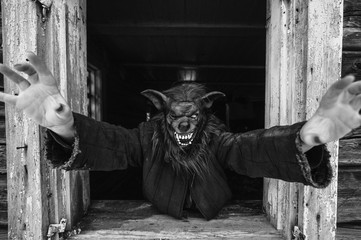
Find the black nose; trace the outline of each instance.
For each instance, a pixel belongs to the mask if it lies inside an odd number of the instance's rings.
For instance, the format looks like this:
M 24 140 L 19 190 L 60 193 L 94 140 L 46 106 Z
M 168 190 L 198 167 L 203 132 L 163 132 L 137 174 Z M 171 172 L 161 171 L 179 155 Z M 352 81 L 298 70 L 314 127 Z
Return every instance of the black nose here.
M 179 128 L 180 132 L 187 132 L 189 130 L 190 126 L 188 122 L 183 122 L 179 124 Z

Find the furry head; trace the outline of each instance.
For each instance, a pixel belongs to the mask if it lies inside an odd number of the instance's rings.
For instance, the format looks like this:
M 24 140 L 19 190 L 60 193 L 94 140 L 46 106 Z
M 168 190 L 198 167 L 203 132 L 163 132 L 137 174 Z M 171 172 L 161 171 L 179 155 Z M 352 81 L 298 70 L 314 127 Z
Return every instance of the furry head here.
M 164 152 L 165 161 L 172 163 L 174 168 L 178 170 L 186 169 L 189 173 L 196 173 L 201 175 L 207 170 L 207 162 L 210 158 L 210 151 L 207 147 L 213 134 L 218 134 L 221 129 L 224 130 L 224 126 L 211 114 L 209 110 L 213 103 L 217 98 L 225 96 L 222 92 L 211 92 L 207 93 L 205 87 L 199 83 L 184 83 L 164 91 L 163 93 L 155 90 L 146 90 L 141 93 L 148 98 L 161 113 L 152 118 L 157 124 L 157 128 L 153 137 L 153 151 L 158 152 Z

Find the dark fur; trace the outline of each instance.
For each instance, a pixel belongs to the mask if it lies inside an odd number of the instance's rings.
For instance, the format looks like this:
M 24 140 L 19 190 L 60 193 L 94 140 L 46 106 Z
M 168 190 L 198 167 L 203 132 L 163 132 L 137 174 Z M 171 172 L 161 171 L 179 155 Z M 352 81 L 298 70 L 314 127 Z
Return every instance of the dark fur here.
M 153 159 L 155 158 L 164 156 L 164 160 L 172 165 L 173 169 L 178 173 L 185 174 L 188 176 L 196 175 L 202 178 L 209 173 L 208 166 L 213 157 L 209 145 L 215 135 L 219 135 L 221 132 L 226 130 L 225 125 L 206 109 L 202 106 L 202 102 L 196 100 L 203 96 L 206 92 L 204 86 L 197 84 L 182 84 L 182 85 L 172 88 L 164 92 L 165 95 L 171 99 L 171 102 L 175 101 L 179 102 L 184 101 L 195 101 L 200 111 L 201 116 L 197 128 L 197 133 L 192 144 L 184 148 L 179 147 L 172 136 L 169 135 L 172 131 L 166 120 L 166 115 L 169 109 L 164 109 L 164 112 L 157 115 L 151 120 L 154 121 L 156 128 L 152 138 L 153 146 Z
M 175 102 L 194 102 L 199 109 L 200 111 L 204 111 L 203 101 L 200 100 L 201 97 L 205 95 L 207 91 L 205 86 L 201 84 L 195 83 L 184 83 L 182 84 L 174 87 L 167 90 L 163 92 L 170 100 L 169 104 L 170 103 Z M 166 114 L 169 110 L 169 106 L 165 106 L 166 107 L 164 110 Z

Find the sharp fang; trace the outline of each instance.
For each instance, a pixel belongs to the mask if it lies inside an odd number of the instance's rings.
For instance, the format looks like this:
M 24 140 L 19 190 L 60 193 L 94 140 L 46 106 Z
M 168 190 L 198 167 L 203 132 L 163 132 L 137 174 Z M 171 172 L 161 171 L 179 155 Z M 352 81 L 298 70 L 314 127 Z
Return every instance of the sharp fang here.
M 174 132 L 175 138 L 176 139 L 178 144 L 181 146 L 187 146 L 191 144 L 192 144 L 193 141 L 192 136 L 193 138 L 193 133 L 185 134 L 180 134 L 176 132 Z M 180 140 L 188 140 L 188 142 L 183 142 Z

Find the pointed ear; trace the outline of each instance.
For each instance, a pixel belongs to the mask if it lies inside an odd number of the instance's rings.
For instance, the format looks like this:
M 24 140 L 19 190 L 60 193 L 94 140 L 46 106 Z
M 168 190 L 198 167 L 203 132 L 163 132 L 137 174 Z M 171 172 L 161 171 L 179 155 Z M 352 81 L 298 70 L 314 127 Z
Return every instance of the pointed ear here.
M 206 94 L 202 97 L 200 98 L 204 103 L 206 108 L 210 108 L 213 104 L 213 102 L 217 99 L 221 97 L 223 97 L 227 96 L 223 93 L 218 91 L 212 91 L 214 92 L 210 92 Z
M 155 107 L 159 110 L 163 109 L 164 105 L 169 102 L 169 98 L 162 93 L 158 91 L 150 89 L 148 89 L 146 90 L 141 92 L 142 95 L 146 97 L 153 103 Z

